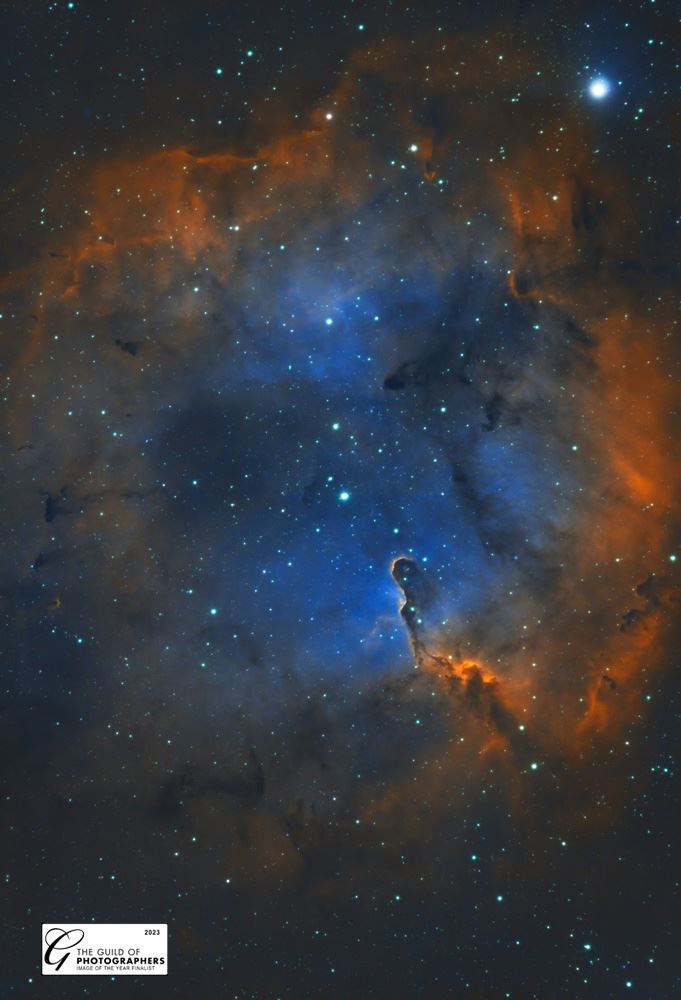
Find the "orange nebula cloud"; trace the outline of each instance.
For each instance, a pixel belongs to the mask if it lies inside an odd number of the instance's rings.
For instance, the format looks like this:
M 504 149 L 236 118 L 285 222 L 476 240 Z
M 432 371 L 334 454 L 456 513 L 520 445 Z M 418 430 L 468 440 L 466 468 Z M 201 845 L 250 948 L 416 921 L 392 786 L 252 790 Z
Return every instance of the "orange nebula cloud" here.
M 96 330 L 96 338 L 119 310 L 131 309 L 149 325 L 149 364 L 160 366 L 167 352 L 182 355 L 201 338 L 200 313 L 192 289 L 206 275 L 227 289 L 242 280 L 241 256 L 258 252 L 263 231 L 271 243 L 312 217 L 348 217 L 373 191 L 375 180 L 394 166 L 431 184 L 440 210 L 464 233 L 475 216 L 475 252 L 486 254 L 514 300 L 526 307 L 539 332 L 549 308 L 561 317 L 565 343 L 545 344 L 545 354 L 573 352 L 563 374 L 537 364 L 512 392 L 532 406 L 540 393 L 558 434 L 567 410 L 576 415 L 571 426 L 580 484 L 572 525 L 555 542 L 556 591 L 519 640 L 476 642 L 461 633 L 412 642 L 419 668 L 439 681 L 439 695 L 477 723 L 466 731 L 478 753 L 515 754 L 519 727 L 531 726 L 534 741 L 549 754 L 580 754 L 592 739 L 610 740 L 644 710 L 644 687 L 665 661 L 665 629 L 675 593 L 658 588 L 671 544 L 671 512 L 678 499 L 679 467 L 671 458 L 669 419 L 675 400 L 665 351 L 672 306 L 663 303 L 657 313 L 636 304 L 637 286 L 619 272 L 620 247 L 630 236 L 617 179 L 593 160 L 589 133 L 570 109 L 537 132 L 529 129 L 512 103 L 479 91 L 493 80 L 508 90 L 526 82 L 528 66 L 524 58 L 502 62 L 490 50 L 471 60 L 469 41 L 438 38 L 433 50 L 392 41 L 356 54 L 324 106 L 334 108 L 332 121 L 317 110 L 305 124 L 249 150 L 200 152 L 181 147 L 137 157 L 123 156 L 96 166 L 80 191 L 83 221 L 34 267 L 4 281 L 3 295 L 24 297 L 26 324 L 17 345 L 10 378 L 30 386 L 41 385 L 40 357 L 52 348 L 48 338 L 67 315 Z M 376 84 L 381 92 L 383 123 L 380 143 L 365 129 L 360 112 Z M 405 64 L 418 75 L 424 94 L 439 101 L 427 121 L 402 85 Z M 436 279 L 460 266 L 435 246 L 421 251 Z M 29 434 L 28 410 L 22 403 L 12 412 L 11 433 L 17 448 Z M 390 788 L 377 810 L 385 810 L 399 793 Z M 82 352 L 86 334 L 73 333 L 74 348 Z M 632 603 L 635 594 L 631 627 L 619 628 Z M 446 166 L 453 180 L 437 194 Z M 476 136 L 476 155 L 471 157 L 465 137 Z M 542 595 L 526 603 L 528 609 L 540 608 Z M 651 594 L 635 593 L 649 579 Z M 133 514 L 120 528 L 134 529 Z

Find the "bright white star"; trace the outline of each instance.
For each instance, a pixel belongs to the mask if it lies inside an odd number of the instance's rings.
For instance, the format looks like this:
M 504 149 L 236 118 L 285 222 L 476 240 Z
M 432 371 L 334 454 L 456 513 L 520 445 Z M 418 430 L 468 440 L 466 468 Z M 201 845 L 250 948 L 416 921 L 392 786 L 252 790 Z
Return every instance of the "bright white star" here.
M 593 98 L 600 100 L 605 97 L 610 91 L 610 84 L 603 78 L 598 78 L 589 85 L 589 92 Z

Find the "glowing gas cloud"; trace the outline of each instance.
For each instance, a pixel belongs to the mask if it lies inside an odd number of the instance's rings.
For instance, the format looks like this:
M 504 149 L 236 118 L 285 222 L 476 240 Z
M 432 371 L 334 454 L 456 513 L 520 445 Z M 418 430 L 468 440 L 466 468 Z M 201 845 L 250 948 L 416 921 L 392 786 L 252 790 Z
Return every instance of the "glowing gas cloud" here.
M 102 156 L 76 177 L 68 224 L 48 235 L 35 258 L 5 278 L 2 289 L 8 371 L 11 556 L 2 570 L 22 592 L 16 645 L 83 705 L 80 744 L 60 762 L 82 778 L 95 758 L 113 797 L 132 796 L 148 818 L 150 839 L 170 824 L 208 840 L 223 832 L 218 867 L 253 888 L 275 881 L 328 900 L 339 887 L 313 860 L 353 836 L 352 871 L 376 853 L 414 849 L 441 820 L 458 829 L 468 788 L 488 779 L 518 822 L 529 822 L 536 787 L 575 783 L 577 807 L 541 800 L 562 835 L 587 815 L 596 825 L 621 807 L 624 786 L 614 777 L 606 808 L 595 809 L 594 765 L 645 729 L 651 693 L 670 662 L 670 635 L 678 614 L 675 547 L 678 464 L 669 460 L 675 437 L 670 331 L 675 323 L 669 260 L 649 268 L 650 251 L 622 160 L 602 154 L 583 93 L 557 103 L 520 50 L 501 53 L 483 38 L 435 34 L 416 43 L 395 39 L 356 51 L 318 103 L 292 122 L 267 122 L 227 148 L 151 148 Z M 195 863 L 210 880 L 218 862 L 208 853 Z

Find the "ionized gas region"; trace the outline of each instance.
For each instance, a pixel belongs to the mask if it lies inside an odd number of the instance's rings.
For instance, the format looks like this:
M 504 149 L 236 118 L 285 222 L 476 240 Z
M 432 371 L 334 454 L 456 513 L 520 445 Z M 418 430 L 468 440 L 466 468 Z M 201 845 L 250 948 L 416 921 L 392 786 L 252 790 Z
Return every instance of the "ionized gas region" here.
M 671 263 L 649 245 L 634 212 L 626 163 L 598 152 L 597 125 L 567 91 L 560 104 L 520 55 L 500 57 L 484 40 L 438 37 L 416 45 L 396 40 L 354 53 L 334 89 L 295 126 L 229 149 L 172 148 L 102 159 L 74 192 L 83 220 L 7 281 L 4 294 L 13 325 L 10 392 L 12 555 L 5 563 L 5 588 L 20 594 L 15 633 L 22 682 L 47 718 L 57 709 L 81 719 L 77 751 L 64 747 L 64 768 L 84 778 L 95 760 L 96 788 L 144 810 L 153 831 L 169 821 L 219 826 L 227 840 L 220 859 L 248 885 L 266 878 L 300 879 L 329 822 L 387 824 L 403 813 L 414 771 L 431 816 L 445 808 L 442 788 L 493 768 L 506 774 L 508 795 L 523 808 L 525 782 L 544 767 L 565 776 L 646 721 L 646 700 L 668 659 L 675 590 L 673 505 L 678 475 L 671 461 Z

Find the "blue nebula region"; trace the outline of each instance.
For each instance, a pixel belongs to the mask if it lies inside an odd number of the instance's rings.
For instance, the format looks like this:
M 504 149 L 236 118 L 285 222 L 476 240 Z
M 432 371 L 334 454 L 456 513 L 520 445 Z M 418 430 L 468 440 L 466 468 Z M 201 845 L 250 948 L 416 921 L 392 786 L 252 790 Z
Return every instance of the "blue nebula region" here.
M 355 220 L 321 232 L 304 218 L 284 245 L 260 225 L 256 245 L 242 251 L 236 283 L 199 290 L 231 327 L 229 345 L 201 376 L 178 417 L 157 441 L 157 459 L 168 467 L 176 521 L 205 536 L 211 555 L 193 584 L 192 613 L 201 616 L 217 609 L 215 626 L 237 641 L 257 637 L 263 657 L 274 669 L 286 649 L 298 674 L 316 681 L 327 675 L 353 684 L 364 677 L 412 669 L 413 659 L 399 609 L 403 597 L 390 572 L 394 559 L 406 555 L 421 567 L 432 593 L 419 624 L 454 650 L 470 622 L 504 604 L 504 596 L 534 573 L 536 558 L 569 523 L 570 451 L 562 433 L 543 419 L 538 401 L 545 353 L 565 323 L 554 311 L 538 325 L 536 310 L 511 297 L 499 240 L 477 252 L 468 226 L 456 227 L 437 211 L 438 190 L 412 178 L 411 198 L 430 219 L 415 226 L 387 193 L 355 210 Z M 486 628 L 487 642 L 503 641 L 504 613 Z

